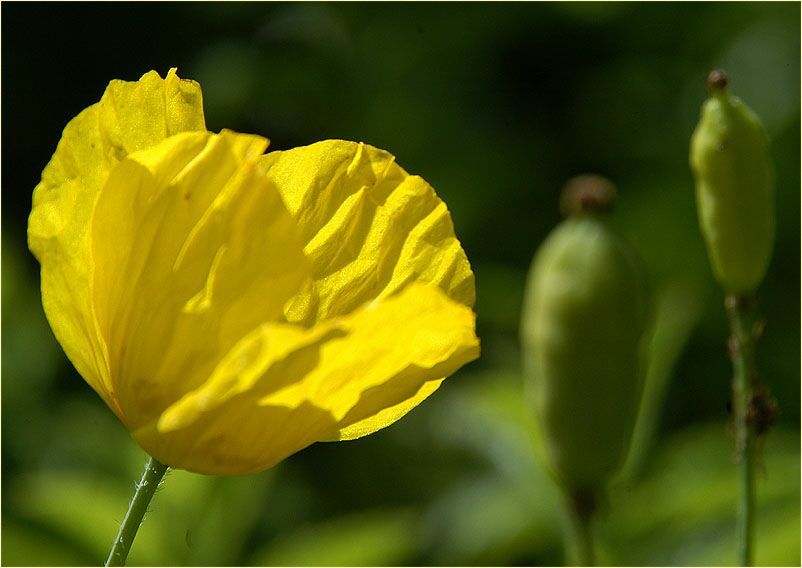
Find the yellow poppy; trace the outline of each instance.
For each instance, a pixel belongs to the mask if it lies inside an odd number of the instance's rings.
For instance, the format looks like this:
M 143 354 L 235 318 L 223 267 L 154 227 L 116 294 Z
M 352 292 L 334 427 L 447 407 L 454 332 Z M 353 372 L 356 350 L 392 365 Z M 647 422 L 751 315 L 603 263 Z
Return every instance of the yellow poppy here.
M 107 403 L 148 453 L 170 466 L 206 474 L 239 475 L 264 469 L 318 440 L 352 439 L 369 434 L 396 421 L 437 389 L 444 378 L 480 354 L 473 311 L 474 279 L 444 203 L 423 179 L 407 174 L 388 153 L 361 143 L 333 140 L 266 155 L 267 139 L 226 131 L 216 134 L 206 132 L 200 87 L 171 71 L 164 79 L 152 71 L 136 82 L 112 81 L 99 103 L 87 108 L 68 124 L 35 192 L 28 230 L 29 246 L 41 264 L 42 300 L 51 327 L 76 369 Z

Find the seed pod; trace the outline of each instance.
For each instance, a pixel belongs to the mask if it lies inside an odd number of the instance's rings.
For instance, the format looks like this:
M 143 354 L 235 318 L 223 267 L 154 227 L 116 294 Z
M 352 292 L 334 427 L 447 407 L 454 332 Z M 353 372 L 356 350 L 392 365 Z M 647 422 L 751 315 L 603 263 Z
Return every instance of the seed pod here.
M 720 71 L 712 71 L 706 82 L 711 96 L 703 105 L 700 121 L 691 139 L 690 163 L 695 178 L 696 196 L 699 222 L 715 277 L 728 294 L 747 295 L 755 291 L 764 277 L 770 260 L 775 230 L 773 171 L 768 149 L 768 138 L 760 119 L 745 105 L 729 92 L 726 75 Z
M 529 274 L 522 317 L 522 340 L 527 386 L 538 422 L 543 453 L 549 468 L 563 487 L 573 495 L 596 495 L 622 463 L 628 448 L 639 404 L 642 382 L 641 341 L 648 323 L 648 291 L 640 261 L 624 241 L 611 230 L 601 213 L 609 207 L 607 198 L 598 199 L 600 192 L 605 191 L 611 196 L 611 184 L 600 178 L 584 176 L 567 185 L 562 202 L 573 214 L 552 231 L 536 254 Z

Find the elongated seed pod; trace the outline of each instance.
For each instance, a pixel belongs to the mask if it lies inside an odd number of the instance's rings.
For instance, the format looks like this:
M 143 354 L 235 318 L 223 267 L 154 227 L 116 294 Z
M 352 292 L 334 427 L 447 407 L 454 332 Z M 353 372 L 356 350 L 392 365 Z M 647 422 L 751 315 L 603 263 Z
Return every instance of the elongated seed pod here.
M 535 256 L 529 273 L 522 316 L 523 365 L 529 393 L 539 426 L 541 440 L 548 468 L 571 495 L 595 495 L 623 462 L 630 440 L 639 404 L 642 382 L 641 341 L 649 320 L 648 288 L 642 267 L 634 252 L 608 225 L 600 212 L 607 199 L 597 199 L 598 191 L 586 191 L 592 179 L 583 179 L 579 192 L 563 201 L 574 202 L 575 215 L 563 221 L 546 239 Z M 607 185 L 596 183 L 599 189 Z
M 723 72 L 715 71 L 709 75 L 707 83 L 710 96 L 703 106 L 700 121 L 691 138 L 690 164 L 694 175 L 699 222 L 715 277 L 728 294 L 747 295 L 755 291 L 764 277 L 771 257 L 775 232 L 773 171 L 768 148 L 768 138 L 760 119 L 736 97 L 731 95 Z

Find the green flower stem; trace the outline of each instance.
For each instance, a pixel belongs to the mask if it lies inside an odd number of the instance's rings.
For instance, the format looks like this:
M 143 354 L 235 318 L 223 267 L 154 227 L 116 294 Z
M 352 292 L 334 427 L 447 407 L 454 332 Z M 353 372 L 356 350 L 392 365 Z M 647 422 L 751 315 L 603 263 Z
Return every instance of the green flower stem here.
M 739 469 L 739 497 L 736 524 L 736 539 L 738 550 L 738 563 L 742 566 L 752 566 L 753 557 L 755 486 L 754 474 L 755 464 L 755 438 L 753 398 L 754 381 L 757 374 L 754 339 L 755 317 L 753 298 L 727 296 L 725 303 L 731 328 L 730 353 L 733 363 L 734 373 L 732 386 L 736 444 Z
M 569 519 L 569 527 L 566 536 L 569 552 L 568 557 L 569 565 L 576 566 L 593 566 L 595 562 L 593 541 L 591 527 L 593 515 L 595 508 L 595 500 L 591 496 L 573 495 L 566 499 L 566 509 Z
M 124 566 L 132 544 L 152 498 L 168 467 L 151 457 L 146 464 L 144 473 L 136 487 L 135 493 L 124 518 L 104 566 Z

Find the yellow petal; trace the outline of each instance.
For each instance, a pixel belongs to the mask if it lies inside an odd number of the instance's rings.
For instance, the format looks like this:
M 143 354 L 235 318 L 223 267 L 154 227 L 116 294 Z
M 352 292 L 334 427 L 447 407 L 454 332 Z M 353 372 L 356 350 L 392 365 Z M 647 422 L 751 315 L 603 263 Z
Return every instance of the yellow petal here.
M 66 126 L 56 150 L 33 193 L 33 206 L 28 225 L 29 247 L 41 264 L 43 306 L 54 333 L 78 371 L 119 416 L 120 411 L 110 394 L 105 361 L 105 347 L 97 332 L 91 304 L 91 263 L 87 234 L 91 214 L 99 191 L 110 171 L 127 153 L 150 146 L 177 132 L 205 129 L 200 88 L 195 82 L 179 80 L 173 68 L 163 81 L 154 71 L 144 75 L 139 82 L 112 81 L 99 103 L 84 110 Z
M 288 208 L 300 225 L 305 241 L 305 252 L 313 263 L 314 283 L 295 299 L 287 312 L 288 321 L 308 324 L 349 313 L 366 302 L 394 294 L 411 282 L 424 282 L 438 286 L 455 301 L 471 307 L 475 299 L 474 280 L 468 261 L 454 232 L 453 224 L 446 206 L 422 178 L 407 174 L 388 153 L 364 144 L 337 140 L 330 140 L 286 151 L 269 153 L 263 159 L 268 175 L 278 188 Z
M 100 121 L 103 126 L 100 132 L 107 158 L 121 159 L 134 152 L 147 148 L 176 133 L 187 131 L 202 131 L 206 130 L 202 106 L 202 93 L 199 85 L 193 81 L 178 79 L 175 69 L 171 69 L 164 81 L 155 71 L 148 72 L 138 81 L 133 83 L 117 80 L 110 83 L 99 104 Z
M 479 346 L 475 333 L 475 317 L 471 309 L 450 299 L 437 287 L 421 284 L 412 284 L 396 295 L 369 303 L 350 315 L 333 320 L 348 336 L 330 339 L 323 348 L 319 366 L 302 382 L 293 384 L 271 395 L 269 400 L 274 403 L 296 400 L 300 396 L 310 400 L 317 406 L 330 410 L 338 421 L 338 429 L 345 428 L 405 401 L 417 393 L 423 384 L 448 375 L 478 356 Z
M 464 251 L 456 237 L 448 209 L 424 180 L 403 170 L 389 153 L 364 144 L 338 140 L 328 140 L 305 147 L 267 154 L 263 159 L 268 175 L 279 189 L 286 204 L 303 230 L 306 253 L 313 265 L 313 280 L 289 303 L 285 314 L 288 321 L 308 324 L 349 313 L 367 302 L 392 295 L 414 281 L 437 285 L 452 299 L 470 307 L 475 301 L 474 277 Z M 408 399 L 336 434 L 338 439 L 350 439 L 366 435 L 392 423 L 417 405 L 437 388 L 438 382 L 422 388 Z
M 338 441 L 353 440 L 373 433 L 394 423 L 416 407 L 425 399 L 438 389 L 445 378 L 440 378 L 435 380 L 427 381 L 410 397 L 400 403 L 387 407 L 376 413 L 340 429 L 327 438 L 321 438 L 321 441 Z
M 321 438 L 329 438 L 365 420 L 404 404 L 420 391 L 434 388 L 442 378 L 479 355 L 478 341 L 474 333 L 474 315 L 470 309 L 449 299 L 436 287 L 415 284 L 396 295 L 370 304 L 345 317 L 329 319 L 310 329 L 291 324 L 265 324 L 237 344 L 220 363 L 206 383 L 184 397 L 155 420 L 133 433 L 136 439 L 150 454 L 171 465 L 206 474 L 247 474 L 267 468 Z
M 178 134 L 149 149 L 129 155 L 112 171 L 99 196 L 91 224 L 95 305 L 99 331 L 109 346 L 109 369 L 113 391 L 132 430 L 153 419 L 183 395 L 201 385 L 232 346 L 258 325 L 281 317 L 284 303 L 296 292 L 309 271 L 297 229 L 275 188 L 271 186 L 255 161 L 268 143 L 262 138 L 225 131 L 218 136 L 204 132 Z

